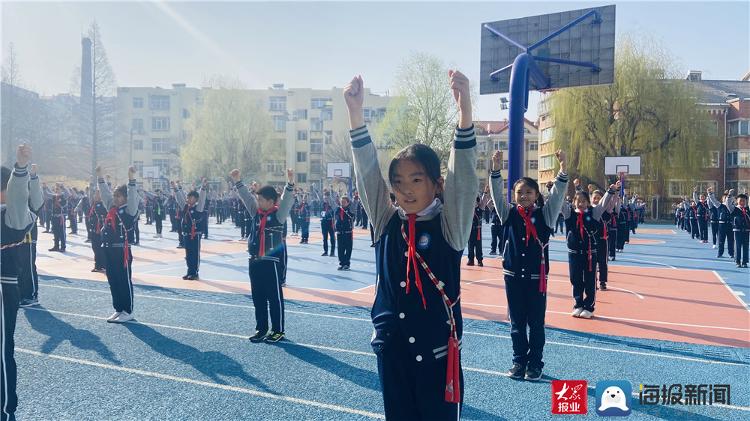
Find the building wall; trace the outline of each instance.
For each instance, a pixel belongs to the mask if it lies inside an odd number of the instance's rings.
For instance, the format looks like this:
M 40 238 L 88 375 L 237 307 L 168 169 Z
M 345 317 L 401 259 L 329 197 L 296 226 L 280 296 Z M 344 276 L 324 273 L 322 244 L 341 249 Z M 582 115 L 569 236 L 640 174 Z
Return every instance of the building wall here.
M 476 172 L 482 186 L 486 185 L 491 167 L 491 160 L 495 150 L 503 151 L 503 158 L 502 177 L 507 180 L 508 166 L 507 159 L 509 155 L 508 149 L 509 133 L 507 122 L 481 122 L 474 122 L 477 135 L 477 155 Z M 524 175 L 535 179 L 539 179 L 538 166 L 538 129 L 532 121 L 524 120 L 525 131 L 524 135 L 525 155 Z
M 746 191 L 750 191 L 750 99 L 736 99 L 729 102 L 727 117 L 727 186 L 735 189 L 739 192 Z

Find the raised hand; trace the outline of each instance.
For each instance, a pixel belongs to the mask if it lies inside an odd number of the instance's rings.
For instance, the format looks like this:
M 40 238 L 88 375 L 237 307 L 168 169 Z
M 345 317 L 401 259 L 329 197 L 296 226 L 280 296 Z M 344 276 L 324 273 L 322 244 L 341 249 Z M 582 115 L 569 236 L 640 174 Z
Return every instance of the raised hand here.
M 455 70 L 449 70 L 448 74 L 450 85 L 454 98 L 459 110 L 459 128 L 469 128 L 473 124 L 472 117 L 471 94 L 470 84 L 468 79 L 462 72 Z
M 492 157 L 492 170 L 499 170 L 502 168 L 503 154 L 501 151 L 497 150 L 498 151 L 495 151 Z
M 561 150 L 556 150 L 555 155 L 560 165 L 560 171 L 564 173 L 566 173 L 566 156 L 565 152 Z
M 37 168 L 37 164 L 32 164 L 30 168 L 30 175 L 33 176 L 31 177 L 36 176 L 38 167 Z
M 364 88 L 362 76 L 358 75 L 353 78 L 345 87 L 343 92 L 346 104 L 350 114 L 353 112 L 362 110 L 364 98 Z
M 136 170 L 134 166 L 130 166 L 128 169 L 128 176 L 129 180 L 131 180 L 135 179 Z
M 573 183 L 575 187 L 579 187 L 580 185 L 580 181 L 577 177 L 576 179 L 574 179 Z
M 294 170 L 290 168 L 288 168 L 287 171 L 287 180 L 290 185 L 293 185 L 294 183 Z
M 239 169 L 233 169 L 229 174 L 231 178 L 235 183 L 239 182 L 241 178 L 240 171 Z
M 30 162 L 32 154 L 32 149 L 30 145 L 22 144 L 17 147 L 16 162 L 19 167 L 24 167 Z

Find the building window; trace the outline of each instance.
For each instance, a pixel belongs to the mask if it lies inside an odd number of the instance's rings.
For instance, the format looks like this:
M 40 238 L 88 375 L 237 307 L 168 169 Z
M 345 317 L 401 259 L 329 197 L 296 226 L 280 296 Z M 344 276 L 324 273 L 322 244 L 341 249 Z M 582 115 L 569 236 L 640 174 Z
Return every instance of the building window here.
M 308 110 L 306 109 L 299 109 L 294 111 L 294 118 L 298 120 L 307 120 L 308 116 Z
M 299 183 L 306 183 L 307 181 L 307 174 L 305 173 L 297 173 L 296 176 L 296 181 Z
M 184 119 L 188 119 L 190 117 L 190 113 L 187 109 L 183 109 L 182 112 L 182 118 Z
M 135 108 L 143 108 L 143 106 L 144 102 L 142 97 L 133 97 L 132 100 L 132 107 Z
M 302 130 L 298 130 L 297 133 L 297 140 L 299 141 L 303 141 L 307 140 L 307 131 Z
M 168 117 L 152 117 L 152 131 L 169 131 L 170 129 L 170 118 Z
M 729 151 L 728 153 L 727 151 L 726 166 L 729 167 L 735 167 L 737 166 L 738 158 L 738 152 L 736 151 Z
M 277 174 L 275 175 L 283 174 L 285 165 L 284 161 L 270 161 L 265 164 L 266 168 L 267 173 Z
M 508 141 L 495 141 L 494 148 L 496 150 L 506 150 L 508 149 L 507 142 Z
M 136 134 L 143 134 L 144 130 L 143 119 L 139 118 L 135 118 L 137 119 L 132 119 L 131 127 L 131 131 Z
M 538 168 L 538 160 L 528 160 L 528 169 L 533 170 L 537 170 Z
M 538 142 L 536 141 L 528 141 L 527 143 L 529 152 L 530 151 L 533 151 L 538 150 Z
M 484 159 L 478 159 L 476 163 L 476 169 L 479 170 L 486 170 L 486 160 Z
M 331 98 L 312 98 L 311 101 L 311 108 L 314 109 L 318 109 L 325 108 L 331 104 L 332 102 Z
M 312 160 L 311 158 L 310 163 L 310 173 L 314 174 L 318 174 L 318 175 L 322 173 L 322 164 L 321 160 Z
M 750 168 L 750 151 L 739 151 L 737 154 L 737 166 L 741 168 Z
M 685 181 L 677 180 L 670 180 L 668 184 L 668 191 L 670 197 L 682 197 L 687 196 L 687 187 Z
M 307 160 L 307 153 L 305 152 L 297 152 L 297 162 L 301 163 L 302 162 L 306 162 Z
M 326 130 L 325 133 L 325 144 L 331 144 L 332 142 L 332 131 L 328 130 Z
M 272 111 L 286 111 L 286 99 L 288 99 L 284 96 L 275 96 L 269 98 L 269 110 Z
M 554 156 L 549 155 L 551 156 L 546 156 L 540 157 L 540 169 L 543 170 L 552 170 L 554 169 L 555 161 Z
M 502 170 L 508 170 L 508 160 L 506 159 L 502 161 Z
M 703 167 L 706 168 L 719 168 L 719 161 L 720 151 L 710 151 L 708 157 L 704 157 L 703 160 Z
M 142 176 L 143 168 L 143 161 L 133 161 L 133 166 L 136 170 L 139 176 Z
M 170 144 L 169 139 L 163 138 L 152 138 L 152 153 L 168 153 Z
M 552 140 L 554 135 L 554 127 L 548 127 L 550 128 L 546 128 L 541 131 L 541 142 L 544 143 L 548 142 Z
M 149 95 L 150 110 L 170 110 L 170 97 L 167 95 Z
M 277 132 L 285 132 L 286 130 L 286 116 L 275 115 L 274 117 L 273 115 L 274 130 Z
M 167 159 L 153 159 L 152 161 L 152 165 L 155 166 L 159 167 L 159 174 L 163 176 L 167 176 L 169 169 L 169 160 Z
M 323 122 L 321 119 L 317 118 L 311 118 L 310 121 L 310 130 L 313 132 L 319 132 L 323 131 Z
M 321 154 L 323 150 L 323 139 L 311 139 L 310 142 L 310 153 L 313 154 Z
M 134 139 L 133 142 L 133 149 L 136 150 L 142 150 L 143 148 L 143 140 L 139 139 Z
M 333 113 L 331 108 L 324 108 L 323 110 L 322 108 L 320 115 L 320 119 L 324 121 L 329 121 L 333 119 Z

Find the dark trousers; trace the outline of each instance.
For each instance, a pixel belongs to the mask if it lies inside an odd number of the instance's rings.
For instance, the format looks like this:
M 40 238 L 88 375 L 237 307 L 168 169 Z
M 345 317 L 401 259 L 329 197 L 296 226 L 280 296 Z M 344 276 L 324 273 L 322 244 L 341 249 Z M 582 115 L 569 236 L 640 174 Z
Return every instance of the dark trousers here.
M 407 340 L 402 337 L 392 337 L 388 343 L 376 352 L 379 377 L 383 394 L 385 416 L 387 420 L 459 420 L 460 404 L 446 402 L 445 397 L 447 358 L 430 361 L 416 362 L 408 346 Z M 464 382 L 462 367 L 459 372 L 461 396 L 463 400 Z
M 244 218 L 240 218 L 239 217 L 238 222 L 241 232 L 241 237 L 245 238 L 249 236 L 250 231 L 248 226 L 249 224 L 245 222 Z
M 505 275 L 505 287 L 511 327 L 511 336 L 513 348 L 513 362 L 526 366 L 542 368 L 544 364 L 542 360 L 545 341 L 545 331 L 544 324 L 546 308 L 546 295 L 539 292 L 539 281 L 531 280 L 524 278 Z
M 702 219 L 698 221 L 700 237 L 701 242 L 702 241 L 707 241 L 708 239 L 708 224 L 706 220 Z
M 733 231 L 734 236 L 735 250 L 734 256 L 736 264 L 748 264 L 749 241 L 750 231 Z
M 337 234 L 338 246 L 339 250 L 338 255 L 339 261 L 341 266 L 350 266 L 351 262 L 350 261 L 352 252 L 353 242 L 353 232 L 338 232 Z
M 502 225 L 492 224 L 491 227 L 491 252 L 501 254 L 503 253 L 503 245 L 500 237 L 502 228 Z M 499 244 L 499 250 L 497 249 Z
M 597 244 L 596 265 L 599 276 L 599 285 L 606 286 L 608 278 L 608 261 L 607 257 L 608 251 L 608 239 L 602 239 L 600 238 Z
M 201 224 L 201 228 L 203 233 L 203 238 L 208 239 L 208 216 L 206 216 Z
M 94 255 L 95 261 L 94 267 L 98 269 L 106 269 L 106 258 L 104 250 L 102 246 L 101 234 L 92 233 L 91 236 L 91 244 Z
M 45 226 L 45 231 L 49 232 L 51 229 L 51 223 L 52 217 L 53 216 L 49 215 L 45 218 L 45 223 L 44 228 Z
M 174 215 L 175 214 L 170 214 L 171 232 L 174 232 L 178 230 L 178 225 L 177 220 Z
M 715 247 L 717 244 L 719 233 L 719 225 L 718 221 L 712 221 L 710 223 L 712 239 L 712 243 Z
M 134 220 L 134 242 L 135 244 L 139 244 L 140 235 L 139 224 L 139 216 L 138 218 Z
M 555 233 L 558 233 L 558 228 L 560 233 L 561 232 L 564 233 L 565 231 L 564 223 L 564 219 L 561 214 L 557 219 L 555 229 Z
M 698 222 L 696 219 L 690 219 L 690 227 L 691 239 L 700 239 L 700 234 Z
M 330 255 L 334 255 L 336 246 L 336 236 L 330 220 L 321 220 L 321 225 L 323 240 L 323 244 L 324 252 L 328 253 L 328 242 L 330 237 L 330 242 L 331 248 Z
M 616 238 L 617 236 L 617 245 L 616 249 L 621 250 L 623 250 L 626 239 L 627 233 L 628 235 L 627 225 L 622 223 L 618 223 L 617 233 Z
M 727 223 L 719 223 L 719 241 L 718 252 L 717 257 L 722 257 L 724 253 L 725 242 L 727 246 L 727 251 L 730 257 L 734 257 L 734 236 L 731 224 Z
M 481 224 L 480 226 L 474 227 L 471 230 L 468 242 L 468 261 L 473 262 L 476 255 L 476 260 L 480 262 L 483 260 L 482 246 L 481 231 Z
M 160 216 L 157 216 L 156 220 L 155 218 L 156 232 L 158 234 L 162 234 L 162 220 Z
M 592 258 L 592 270 L 589 270 L 588 254 L 576 254 L 568 253 L 570 282 L 573 286 L 573 297 L 575 301 L 574 308 L 582 308 L 594 313 L 596 288 L 595 279 L 595 268 L 597 256 L 593 253 Z
M 128 253 L 128 257 L 127 265 L 125 264 L 123 247 L 103 247 L 106 260 L 106 273 L 112 296 L 113 308 L 118 312 L 124 311 L 129 313 L 133 313 L 133 304 L 132 267 L 132 252 Z
M 77 221 L 76 216 L 74 213 L 70 215 L 69 216 L 68 218 L 70 222 L 70 227 L 72 235 L 73 234 L 77 234 Z
M 284 273 L 283 262 L 276 262 L 271 260 L 255 259 L 251 258 L 249 262 L 249 274 L 251 285 L 251 291 L 253 303 L 255 310 L 256 326 L 256 330 L 262 332 L 268 332 L 268 319 L 270 309 L 271 329 L 275 332 L 284 332 L 284 305 L 283 290 L 281 285 L 284 281 Z
M 17 395 L 16 391 L 17 379 L 17 371 L 16 362 L 14 356 L 14 337 L 19 300 L 19 293 L 17 284 L 3 281 L 0 284 L 0 290 L 2 293 L 2 300 L 0 300 L 0 311 L 2 334 L 0 345 L 2 358 L 0 361 L 0 396 L 2 396 L 0 410 L 0 420 L 5 421 L 13 418 L 17 407 Z
M 296 215 L 291 215 L 292 227 L 292 232 L 296 234 L 298 232 L 299 222 L 298 224 L 298 219 Z
M 66 237 L 65 222 L 64 217 L 55 216 L 57 217 L 53 217 L 52 228 L 54 239 L 54 248 L 65 250 L 66 246 Z
M 201 232 L 196 232 L 195 237 L 191 238 L 190 234 L 184 235 L 185 258 L 187 266 L 187 276 L 198 276 L 200 263 Z
M 368 215 L 363 210 L 361 218 L 361 223 L 360 227 L 366 229 L 368 226 Z
M 618 230 L 616 229 L 608 230 L 608 242 L 607 240 L 608 247 L 609 257 L 614 260 L 616 256 L 616 250 L 618 243 Z
M 38 299 L 38 278 L 36 264 L 36 241 L 19 246 L 17 251 L 18 261 L 18 288 L 21 299 Z
M 301 238 L 304 242 L 309 240 L 309 230 L 310 222 L 308 221 L 304 220 L 300 221 L 299 225 L 301 228 Z

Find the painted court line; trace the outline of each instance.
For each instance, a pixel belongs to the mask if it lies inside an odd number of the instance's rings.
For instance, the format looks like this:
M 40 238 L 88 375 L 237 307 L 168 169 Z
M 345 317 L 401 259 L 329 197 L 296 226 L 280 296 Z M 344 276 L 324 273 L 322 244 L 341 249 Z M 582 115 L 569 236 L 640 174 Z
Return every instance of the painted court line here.
M 746 310 L 750 311 L 748 304 L 738 297 L 739 294 L 734 294 L 734 292 L 728 285 L 722 277 L 714 270 L 713 273 L 721 282 L 727 289 L 737 300 Z
M 143 370 L 100 363 L 88 360 L 81 359 L 52 354 L 47 354 L 27 349 L 20 348 L 16 348 L 17 352 L 84 365 L 148 377 L 218 389 L 246 394 L 263 398 L 284 401 L 329 410 L 368 417 L 375 419 L 385 419 L 384 415 L 376 413 L 343 406 L 314 401 L 282 395 L 278 395 L 247 388 L 226 385 L 170 375 L 156 372 Z
M 626 318 L 600 315 L 596 315 L 595 318 L 608 320 L 624 321 L 660 324 L 675 326 L 703 328 L 735 331 L 746 332 L 750 333 L 750 329 L 708 325 L 700 325 L 672 322 L 650 320 Z M 216 302 L 153 296 L 142 294 L 135 294 L 136 297 L 177 301 L 190 302 L 213 305 L 251 309 L 254 307 L 250 304 L 244 305 L 228 304 Z M 370 318 L 361 318 L 323 314 L 290 310 L 284 310 L 288 313 L 308 315 L 331 318 L 371 322 Z M 109 294 L 109 291 L 51 285 L 45 285 L 54 288 L 71 289 L 94 292 L 105 294 Z M 507 306 L 501 305 L 466 302 L 463 304 L 477 306 L 497 308 L 507 308 Z M 566 315 L 571 313 L 565 312 L 551 310 L 547 310 L 547 313 Z
M 697 358 L 677 356 L 655 353 L 624 350 L 575 344 L 553 341 L 546 341 L 547 344 L 551 344 L 600 351 L 612 352 L 655 357 L 668 359 L 672 359 L 703 363 L 736 366 L 747 366 L 748 364 L 728 362 Z M 185 331 L 189 332 L 244 339 L 248 339 L 246 335 L 212 331 L 147 322 L 135 321 L 127 323 Z M 336 348 L 319 345 L 289 342 L 287 340 L 286 344 L 294 344 L 299 346 L 367 356 L 374 356 L 374 353 L 340 348 Z M 105 317 L 59 311 L 40 308 L 28 307 L 26 310 L 38 311 L 84 318 L 100 320 L 106 320 Z M 511 339 L 510 336 L 466 331 L 463 334 L 503 339 Z M 468 370 L 471 367 L 463 367 Z M 480 368 L 476 372 L 482 372 Z

